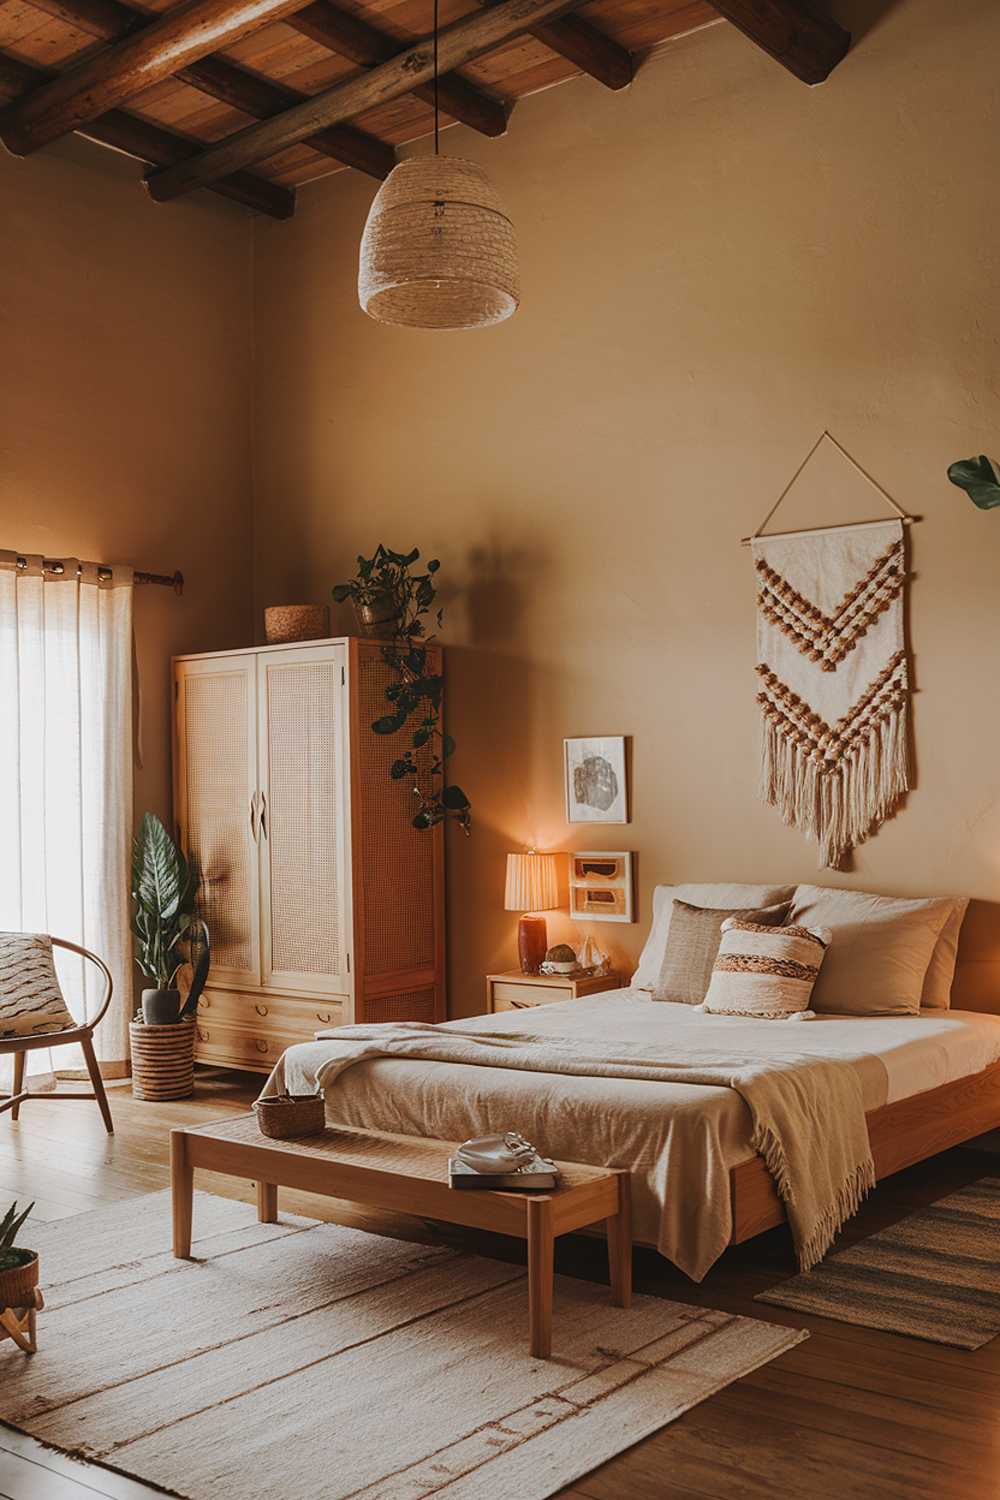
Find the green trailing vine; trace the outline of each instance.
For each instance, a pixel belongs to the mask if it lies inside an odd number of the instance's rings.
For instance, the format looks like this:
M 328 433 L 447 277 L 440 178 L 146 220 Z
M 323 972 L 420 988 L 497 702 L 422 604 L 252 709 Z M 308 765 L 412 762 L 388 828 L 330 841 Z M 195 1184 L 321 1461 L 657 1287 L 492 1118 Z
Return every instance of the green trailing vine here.
M 378 617 L 394 637 L 382 647 L 383 657 L 396 676 L 384 689 L 388 710 L 370 725 L 375 734 L 392 736 L 409 728 L 411 745 L 391 764 L 390 775 L 394 781 L 410 780 L 416 808 L 411 824 L 418 829 L 428 829 L 452 819 L 468 835 L 471 829 L 471 805 L 464 791 L 455 784 L 444 784 L 445 764 L 455 750 L 455 740 L 444 731 L 442 719 L 443 676 L 429 669 L 428 647 L 437 637 L 428 631 L 428 616 L 440 628 L 444 612 L 434 606 L 437 592 L 433 579 L 440 566 L 438 559 L 428 560 L 423 574 L 411 571 L 420 558 L 419 548 L 402 555 L 379 545 L 371 559 L 359 555 L 356 577 L 333 588 L 333 599 L 340 604 L 350 598 L 363 619 L 365 609 L 383 609 Z M 388 612 L 383 601 L 391 601 Z

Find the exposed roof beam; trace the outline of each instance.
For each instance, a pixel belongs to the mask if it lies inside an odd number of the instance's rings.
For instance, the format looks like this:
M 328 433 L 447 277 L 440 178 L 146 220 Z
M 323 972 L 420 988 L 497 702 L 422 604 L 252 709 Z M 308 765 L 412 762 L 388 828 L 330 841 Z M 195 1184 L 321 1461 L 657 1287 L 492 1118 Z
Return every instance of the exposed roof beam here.
M 625 87 L 632 81 L 634 70 L 632 53 L 579 16 L 568 16 L 535 26 L 530 29 L 531 36 L 609 88 L 615 90 Z M 495 4 L 498 0 L 478 0 L 484 6 Z
M 26 155 L 71 132 L 179 70 L 297 9 L 303 0 L 191 0 L 73 67 L 7 109 L 0 118 L 0 139 L 14 155 Z
M 208 56 L 180 71 L 175 77 L 208 95 L 260 120 L 272 116 L 309 97 L 294 88 L 263 77 L 218 56 Z M 119 0 L 30 0 L 35 7 L 105 41 L 118 40 L 155 20 L 153 16 Z M 394 148 L 368 133 L 344 125 L 320 133 L 305 143 L 322 154 L 381 179 L 388 175 L 397 160 Z
M 711 0 L 717 11 L 806 84 L 816 84 L 824 81 L 846 54 L 852 37 L 811 0 Z
M 341 82 L 274 119 L 250 126 L 204 151 L 196 159 L 150 174 L 146 181 L 150 192 L 158 200 L 166 200 L 280 152 L 321 128 L 344 120 L 396 98 L 434 77 L 434 52 L 430 40 L 425 38 L 366 74 Z M 446 72 L 500 46 L 539 23 L 572 9 L 581 0 L 505 0 L 494 8 L 465 17 L 440 32 L 438 47 L 439 68 Z
M 113 111 L 91 123 L 82 131 L 91 139 L 152 165 L 167 165 L 181 160 L 196 151 L 200 143 L 195 139 L 146 121 L 122 111 Z M 212 190 L 249 208 L 279 219 L 291 218 L 295 204 L 294 192 L 248 173 L 241 172 L 212 184 Z M 0 53 L 0 101 L 7 101 L 25 93 L 55 76 L 51 71 L 33 66 Z
M 314 41 L 366 68 L 372 68 L 392 59 L 400 51 L 401 43 L 360 17 L 340 10 L 327 0 L 314 0 L 287 20 L 290 26 Z M 440 109 L 453 118 L 489 137 L 501 136 L 506 132 L 510 106 L 486 93 L 458 74 L 448 73 L 438 79 Z M 411 91 L 425 102 L 433 103 L 433 86 L 423 85 Z

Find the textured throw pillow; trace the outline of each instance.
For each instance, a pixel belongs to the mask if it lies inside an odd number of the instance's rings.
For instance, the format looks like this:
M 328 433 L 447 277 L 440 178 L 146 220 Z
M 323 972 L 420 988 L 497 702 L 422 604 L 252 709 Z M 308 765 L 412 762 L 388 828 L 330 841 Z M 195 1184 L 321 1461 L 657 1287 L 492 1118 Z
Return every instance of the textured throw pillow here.
M 713 968 L 710 985 L 702 1009 L 710 1013 L 780 1020 L 811 1019 L 816 1013 L 809 1008 L 810 997 L 830 941 L 829 929 L 810 929 L 799 926 L 774 927 L 734 916 L 724 923 L 720 947 Z
M 778 927 L 787 915 L 790 904 L 786 902 L 762 909 L 744 908 L 733 911 L 699 907 L 675 898 L 672 903 L 669 935 L 659 977 L 652 994 L 655 1000 L 698 1006 L 706 997 L 725 922 L 733 917 L 752 918 L 757 924 Z
M 788 922 L 801 926 L 830 928 L 832 935 L 831 949 L 814 989 L 812 1005 L 817 1012 L 860 1015 L 881 1014 L 918 1014 L 931 960 L 946 923 L 955 915 L 952 898 L 902 900 L 861 892 L 801 885 L 795 893 Z
M 734 910 L 758 909 L 791 900 L 796 887 L 767 885 L 693 883 L 674 886 L 656 886 L 653 893 L 653 915 L 650 931 L 631 982 L 632 987 L 651 991 L 655 989 L 660 975 L 669 934 L 673 900 L 678 899 L 699 907 L 722 911 L 723 917 Z
M 46 935 L 0 932 L 0 1039 L 18 1038 L 63 1031 L 75 1027 L 76 1023 L 65 1004 L 54 967 L 51 939 Z

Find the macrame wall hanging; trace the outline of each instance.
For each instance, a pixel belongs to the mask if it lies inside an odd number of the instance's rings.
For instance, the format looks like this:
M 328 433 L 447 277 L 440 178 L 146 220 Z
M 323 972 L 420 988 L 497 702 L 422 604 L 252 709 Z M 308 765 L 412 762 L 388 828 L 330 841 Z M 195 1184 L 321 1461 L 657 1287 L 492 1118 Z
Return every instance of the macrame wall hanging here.
M 904 635 L 904 595 L 907 576 L 904 526 L 912 520 L 827 432 L 823 433 L 752 537 L 743 540 L 751 546 L 757 578 L 757 667 L 762 725 L 761 799 L 780 810 L 784 821 L 818 842 L 822 867 L 836 867 L 847 852 L 873 833 L 892 812 L 909 785 L 908 670 Z M 768 535 L 760 535 L 822 443 L 831 442 L 898 514 L 895 519 Z

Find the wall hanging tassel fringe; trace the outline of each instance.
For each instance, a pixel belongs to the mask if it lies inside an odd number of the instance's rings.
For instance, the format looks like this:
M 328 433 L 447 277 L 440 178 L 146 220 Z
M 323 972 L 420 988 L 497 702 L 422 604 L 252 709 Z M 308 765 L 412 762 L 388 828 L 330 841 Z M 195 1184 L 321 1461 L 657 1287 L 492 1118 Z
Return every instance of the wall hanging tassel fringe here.
M 818 843 L 822 867 L 834 867 L 890 816 L 909 786 L 909 682 L 904 636 L 904 594 L 907 575 L 903 526 L 909 519 L 901 511 L 899 520 L 750 538 L 757 577 L 757 667 L 762 725 L 761 798 L 779 810 L 784 821 Z

